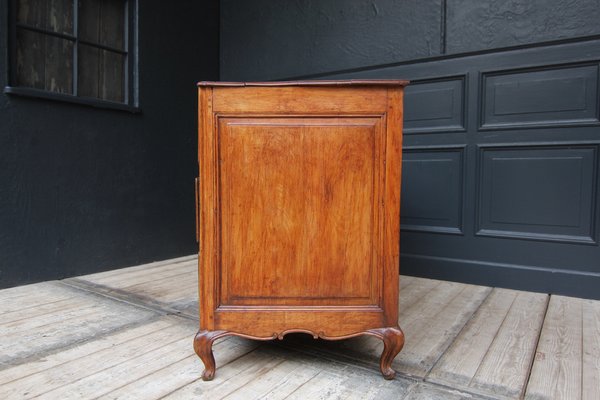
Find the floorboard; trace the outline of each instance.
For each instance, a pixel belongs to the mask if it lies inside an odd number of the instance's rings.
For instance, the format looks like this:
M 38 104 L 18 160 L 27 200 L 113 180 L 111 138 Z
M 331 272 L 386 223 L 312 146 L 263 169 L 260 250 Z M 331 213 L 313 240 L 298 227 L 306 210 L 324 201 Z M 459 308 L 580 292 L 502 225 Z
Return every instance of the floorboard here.
M 49 373 L 54 369 L 62 374 L 67 363 L 77 359 L 90 357 L 94 353 L 104 352 L 105 356 L 112 358 L 118 357 L 118 353 L 112 352 L 115 348 L 125 343 L 129 344 L 136 339 L 164 329 L 180 322 L 168 317 L 157 317 L 157 319 L 145 322 L 140 325 L 129 326 L 106 335 L 96 335 L 93 339 L 62 350 L 62 351 L 47 355 L 45 357 L 23 363 L 0 370 L 0 395 L 5 395 L 7 388 L 11 386 L 16 387 L 23 385 L 27 381 L 23 380 L 12 384 L 12 382 L 32 376 L 39 373 Z
M 123 332 L 116 333 L 113 337 L 91 340 L 84 349 L 79 348 L 78 351 L 71 351 L 66 357 L 64 353 L 47 355 L 44 359 L 16 367 L 14 372 L 10 370 L 6 372 L 18 376 L 19 372 L 24 375 L 9 382 L 4 382 L 0 389 L 0 398 L 13 398 L 13 396 L 21 398 L 29 398 L 48 393 L 111 367 L 125 362 L 147 352 L 152 352 L 175 338 L 189 337 L 189 329 L 182 329 L 182 325 L 173 321 L 168 325 L 159 321 L 154 321 L 146 325 L 134 328 L 135 336 L 131 337 Z M 122 336 L 129 337 L 128 340 L 122 340 Z M 106 347 L 107 341 L 113 345 Z M 38 371 L 34 370 L 42 367 Z
M 38 313 L 35 307 L 29 307 L 27 312 L 23 312 L 21 319 L 1 325 L 0 354 L 0 369 L 10 365 L 15 365 L 30 359 L 40 358 L 51 352 L 58 351 L 73 344 L 85 341 L 97 335 L 151 319 L 158 314 L 148 310 L 135 307 L 94 294 L 77 290 L 66 285 L 54 284 L 50 288 L 40 283 L 41 288 L 34 285 L 28 285 L 35 303 L 42 307 L 46 303 L 45 299 L 64 299 L 59 308 L 42 314 Z M 50 291 L 47 297 L 35 293 L 42 288 L 41 292 Z
M 200 380 L 203 365 L 192 350 L 192 338 L 198 327 L 196 256 L 190 256 L 74 278 L 0 290 L 0 398 L 94 399 L 330 399 L 458 400 L 469 399 L 555 399 L 600 400 L 600 301 L 587 300 L 402 276 L 400 280 L 400 324 L 406 335 L 406 346 L 392 365 L 399 373 L 393 381 L 383 380 L 377 367 L 383 344 L 371 336 L 328 342 L 300 334 L 288 335 L 283 341 L 259 342 L 232 337 L 221 339 L 214 346 L 218 374 L 212 382 Z
M 21 312 L 27 309 L 39 306 L 39 305 L 58 301 L 66 300 L 73 297 L 73 293 L 60 290 L 63 286 L 55 281 L 34 284 L 13 288 L 0 290 L 0 316 L 12 312 Z
M 183 313 L 193 318 L 198 316 L 197 257 L 185 257 L 172 264 L 164 263 L 152 264 L 144 270 L 137 267 L 125 268 L 125 272 L 118 274 L 111 271 L 66 280 L 67 283 L 83 288 L 137 304 L 145 304 L 157 308 Z
M 115 389 L 133 382 L 146 376 L 150 371 L 164 368 L 173 363 L 181 361 L 193 354 L 190 348 L 190 331 L 173 333 L 156 341 L 152 338 L 147 338 L 144 348 L 131 355 L 124 361 L 107 366 L 100 371 L 82 378 L 65 384 L 51 391 L 45 393 L 44 397 L 64 400 L 73 399 L 91 398 L 104 395 Z M 148 346 L 152 341 L 156 346 Z
M 433 385 L 425 383 L 420 383 L 411 388 L 411 391 L 401 400 L 466 400 L 491 399 L 487 397 L 466 393 L 450 388 Z
M 163 397 L 166 399 L 221 399 L 249 383 L 257 377 L 262 375 L 275 368 L 285 361 L 283 357 L 258 351 L 254 351 L 243 357 L 237 359 L 223 367 L 217 368 L 217 375 L 213 381 L 207 382 L 198 379 L 187 385 L 183 386 Z
M 85 275 L 85 279 L 92 281 L 103 279 L 114 276 L 119 276 L 124 277 L 130 274 L 139 272 L 146 273 L 151 273 L 154 269 L 161 270 L 164 268 L 177 268 L 182 263 L 187 263 L 191 261 L 197 262 L 197 255 L 194 254 L 177 258 L 157 261 L 149 263 L 123 268 Z
M 560 296 L 552 296 L 549 305 L 538 346 L 525 398 L 534 400 L 549 399 L 600 399 L 600 302 Z
M 197 272 L 197 260 L 189 260 L 173 264 L 167 264 L 145 270 L 133 270 L 120 274 L 107 276 L 101 275 L 94 278 L 86 276 L 78 278 L 94 283 L 124 289 L 159 281 L 163 279 L 182 274 L 187 272 L 191 276 Z
M 136 399 L 156 399 L 164 397 L 181 388 L 199 380 L 203 366 L 199 358 L 188 348 L 188 357 L 170 363 L 162 368 L 153 368 L 143 377 L 114 389 L 100 397 L 100 398 L 117 400 Z M 219 380 L 222 375 L 226 375 L 230 363 L 245 356 L 259 346 L 258 342 L 237 338 L 230 338 L 224 341 L 218 341 L 214 346 L 215 358 L 219 373 Z
M 281 362 L 271 367 L 263 369 L 251 369 L 241 374 L 245 377 L 234 384 L 235 389 L 228 388 L 226 383 L 214 390 L 202 391 L 203 382 L 196 382 L 179 392 L 174 394 L 173 398 L 185 398 L 193 393 L 201 398 L 236 399 L 331 399 L 335 398 L 348 399 L 376 399 L 381 400 L 401 398 L 415 382 L 404 379 L 385 381 L 375 369 L 365 369 L 293 350 L 283 348 L 276 343 L 266 343 L 253 352 L 255 356 L 267 356 L 267 359 L 282 358 Z M 217 379 L 226 370 L 217 371 Z M 241 365 L 248 360 L 240 360 Z
M 583 356 L 582 365 L 583 372 L 582 381 L 582 400 L 600 399 L 600 302 L 596 301 L 589 300 L 583 301 L 582 320 L 583 318 L 582 335 Z
M 406 376 L 422 378 L 426 375 L 488 295 L 492 288 L 448 282 L 424 280 L 421 282 L 412 284 L 400 294 L 400 303 L 403 304 L 402 296 L 411 295 L 420 300 L 413 302 L 407 301 L 408 307 L 400 309 L 399 323 L 405 334 L 406 342 L 403 350 L 396 358 L 392 366 L 398 372 Z M 306 336 L 297 336 L 289 345 L 301 345 L 308 351 L 327 354 L 344 359 L 350 359 L 376 369 L 384 346 L 379 339 L 366 336 L 335 342 L 315 341 Z
M 495 289 L 489 296 L 437 364 L 426 380 L 483 394 L 509 398 L 518 398 L 523 393 L 529 374 L 547 303 L 548 295 L 542 294 L 516 291 L 504 289 Z

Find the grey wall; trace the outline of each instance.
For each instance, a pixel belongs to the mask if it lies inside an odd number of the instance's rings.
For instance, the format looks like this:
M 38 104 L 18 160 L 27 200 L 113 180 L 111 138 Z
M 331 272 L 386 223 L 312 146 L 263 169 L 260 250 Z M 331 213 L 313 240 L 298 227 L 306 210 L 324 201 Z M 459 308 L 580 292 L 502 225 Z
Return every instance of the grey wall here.
M 600 34 L 600 5 L 597 0 L 513 0 L 402 0 L 341 1 L 331 0 L 261 0 L 246 2 L 231 0 L 221 0 L 221 80 L 268 80 L 301 77 L 416 60 L 446 55 L 526 45 L 535 43 L 562 40 Z
M 139 1 L 139 97 L 141 114 L 0 94 L 0 287 L 81 274 L 194 253 L 196 249 L 194 230 L 194 200 L 193 180 L 197 173 L 196 116 L 196 81 L 218 78 L 218 43 L 219 17 L 218 2 L 185 1 L 174 4 L 156 0 Z M 0 88 L 7 86 L 7 0 L 0 0 Z

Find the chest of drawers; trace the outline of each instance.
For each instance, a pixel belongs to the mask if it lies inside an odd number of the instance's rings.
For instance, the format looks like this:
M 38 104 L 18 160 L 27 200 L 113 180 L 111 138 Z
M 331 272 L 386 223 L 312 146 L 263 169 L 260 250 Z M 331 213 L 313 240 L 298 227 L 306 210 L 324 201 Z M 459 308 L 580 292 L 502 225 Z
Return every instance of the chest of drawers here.
M 371 335 L 383 339 L 384 348 L 381 358 L 381 370 L 385 378 L 393 379 L 392 361 L 404 344 L 404 336 L 398 325 L 399 227 L 403 93 L 404 81 L 309 81 L 256 83 L 200 82 L 199 87 L 199 139 L 198 154 L 200 174 L 196 200 L 199 253 L 200 330 L 194 339 L 194 348 L 206 366 L 202 378 L 209 381 L 216 373 L 212 345 L 217 338 L 233 335 L 260 340 L 281 339 L 289 332 L 304 332 L 321 339 L 336 340 L 361 335 Z

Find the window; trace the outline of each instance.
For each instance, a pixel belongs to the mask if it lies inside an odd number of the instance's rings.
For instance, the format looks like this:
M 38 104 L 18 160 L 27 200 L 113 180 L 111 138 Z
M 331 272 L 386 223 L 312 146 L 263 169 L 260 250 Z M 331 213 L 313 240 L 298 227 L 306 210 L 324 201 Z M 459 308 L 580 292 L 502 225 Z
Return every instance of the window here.
M 135 106 L 134 63 L 131 44 L 134 38 L 134 21 L 131 17 L 134 13 L 133 0 L 13 0 L 12 14 L 13 24 L 11 44 L 11 86 L 5 92 L 68 100 L 98 105 Z

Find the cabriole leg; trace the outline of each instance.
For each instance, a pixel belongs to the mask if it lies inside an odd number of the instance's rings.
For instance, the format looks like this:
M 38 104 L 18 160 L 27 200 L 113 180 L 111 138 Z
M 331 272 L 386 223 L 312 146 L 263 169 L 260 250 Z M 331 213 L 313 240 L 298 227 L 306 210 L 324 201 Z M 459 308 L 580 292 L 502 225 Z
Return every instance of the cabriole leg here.
M 213 342 L 217 339 L 227 334 L 225 331 L 210 331 L 204 330 L 197 333 L 194 339 L 194 350 L 204 364 L 205 368 L 202 374 L 202 380 L 209 381 L 214 378 L 216 366 L 212 348 Z
M 384 348 L 380 360 L 380 366 L 381 372 L 384 378 L 390 380 L 395 378 L 396 372 L 391 367 L 392 362 L 398 353 L 402 350 L 405 339 L 402 330 L 398 327 L 387 327 L 389 328 L 384 328 L 369 330 L 369 333 L 382 339 L 384 344 Z

